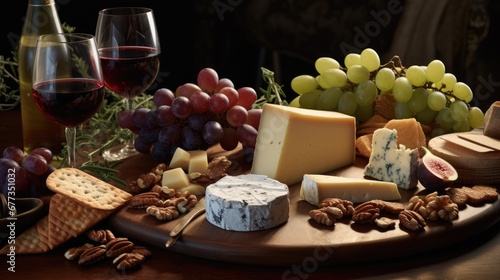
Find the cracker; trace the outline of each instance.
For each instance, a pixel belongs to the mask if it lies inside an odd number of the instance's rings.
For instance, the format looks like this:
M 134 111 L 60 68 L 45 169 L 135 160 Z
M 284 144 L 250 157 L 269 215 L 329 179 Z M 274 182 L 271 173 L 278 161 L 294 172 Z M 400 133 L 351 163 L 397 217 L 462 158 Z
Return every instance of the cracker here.
M 39 220 L 36 224 L 29 228 L 18 236 L 16 237 L 15 252 L 17 254 L 32 254 L 43 253 L 49 251 L 49 245 L 43 241 L 43 236 L 40 235 L 39 229 L 47 228 L 45 224 L 48 222 L 48 216 L 44 216 L 43 218 Z M 0 254 L 6 254 L 10 252 L 10 247 L 13 245 L 7 244 L 0 250 Z
M 481 185 L 475 185 L 471 187 L 473 188 L 471 189 L 476 190 L 483 192 L 485 195 L 485 202 L 490 203 L 495 201 L 498 200 L 498 193 L 496 188 L 491 186 Z
M 476 189 L 473 189 L 470 187 L 463 186 L 465 187 L 461 187 L 461 191 L 462 190 L 466 193 L 468 197 L 467 204 L 474 205 L 481 205 L 485 203 L 486 201 L 486 194 L 483 192 Z
M 459 208 L 462 208 L 466 206 L 468 199 L 468 195 L 461 189 L 452 187 L 445 190 L 446 193 L 451 199 Z
M 47 187 L 54 192 L 70 197 L 87 206 L 92 208 L 104 210 L 114 210 L 123 205 L 133 196 L 131 194 L 97 178 L 85 172 L 75 168 L 61 168 L 52 172 L 48 177 L 46 181 Z
M 398 214 L 405 209 L 404 205 L 401 203 L 397 202 L 393 202 L 376 199 L 375 200 L 371 200 L 379 204 L 383 205 L 383 207 L 384 208 L 380 209 L 386 212 L 394 214 Z

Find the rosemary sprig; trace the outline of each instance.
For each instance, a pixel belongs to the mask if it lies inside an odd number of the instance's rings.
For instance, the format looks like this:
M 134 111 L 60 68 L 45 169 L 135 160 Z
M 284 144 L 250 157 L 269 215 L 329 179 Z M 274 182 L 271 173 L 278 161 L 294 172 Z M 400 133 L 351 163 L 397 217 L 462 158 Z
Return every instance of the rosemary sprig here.
M 276 82 L 274 78 L 274 72 L 261 66 L 262 76 L 263 79 L 268 85 L 266 89 L 260 88 L 260 91 L 263 95 L 254 103 L 253 108 L 261 108 L 266 103 L 271 103 L 281 105 L 288 105 L 288 102 L 286 100 L 286 95 L 282 88 L 283 87 Z

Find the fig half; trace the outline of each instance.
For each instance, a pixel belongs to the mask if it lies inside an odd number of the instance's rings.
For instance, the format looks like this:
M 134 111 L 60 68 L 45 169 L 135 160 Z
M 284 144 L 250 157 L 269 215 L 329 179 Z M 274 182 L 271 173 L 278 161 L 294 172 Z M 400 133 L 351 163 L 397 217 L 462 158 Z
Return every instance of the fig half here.
M 418 179 L 422 186 L 427 189 L 431 191 L 437 191 L 442 190 L 451 185 L 458 179 L 458 174 L 454 167 L 449 163 L 445 160 L 431 153 L 427 148 L 422 146 L 420 149 L 423 154 L 420 158 L 418 164 L 417 172 Z

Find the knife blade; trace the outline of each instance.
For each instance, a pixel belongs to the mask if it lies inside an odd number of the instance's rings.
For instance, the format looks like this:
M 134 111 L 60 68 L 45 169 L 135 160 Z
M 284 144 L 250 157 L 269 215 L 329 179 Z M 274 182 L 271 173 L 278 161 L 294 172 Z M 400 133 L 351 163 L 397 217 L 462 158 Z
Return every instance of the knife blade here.
M 170 237 L 168 241 L 166 243 L 166 247 L 169 247 L 173 245 L 178 238 L 185 227 L 192 221 L 199 216 L 205 212 L 205 199 L 203 196 L 198 202 L 192 210 L 180 219 L 178 223 L 174 227 L 170 233 Z

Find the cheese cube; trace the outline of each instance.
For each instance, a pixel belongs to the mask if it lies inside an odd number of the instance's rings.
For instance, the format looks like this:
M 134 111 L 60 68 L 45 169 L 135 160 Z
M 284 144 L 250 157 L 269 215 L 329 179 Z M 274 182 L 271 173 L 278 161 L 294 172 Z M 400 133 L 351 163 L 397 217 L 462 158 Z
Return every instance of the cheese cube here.
M 419 155 L 417 149 L 408 149 L 403 145 L 397 145 L 397 130 L 385 128 L 382 128 L 375 130 L 372 140 L 372 150 L 369 161 L 364 170 L 364 175 L 380 180 L 392 182 L 396 183 L 399 188 L 407 189 L 416 188 L 418 181 L 417 174 L 417 170 Z
M 204 150 L 192 150 L 194 151 L 189 151 L 187 152 L 191 155 L 190 156 L 188 167 L 188 173 L 199 172 L 203 174 L 207 173 L 208 163 L 208 159 L 207 152 Z
M 355 163 L 355 118 L 338 112 L 307 109 L 265 103 L 263 107 L 256 143 L 251 173 L 265 175 L 288 185 L 299 183 L 305 173 L 323 173 Z
M 183 170 L 187 172 L 188 170 L 189 163 L 190 159 L 190 154 L 186 151 L 183 149 L 178 147 L 175 151 L 169 165 L 170 168 L 175 168 L 179 167 L 183 169 Z
M 402 199 L 397 186 L 396 183 L 354 178 L 350 178 L 335 176 L 315 174 L 305 174 L 301 185 L 300 194 L 300 198 L 316 206 L 319 206 L 320 202 L 327 198 L 338 198 L 350 201 L 354 203 L 362 203 L 373 199 L 390 200 L 397 200 Z
M 163 172 L 162 179 L 162 186 L 167 186 L 168 188 L 177 190 L 186 187 L 190 185 L 190 182 L 188 176 L 184 171 L 182 168 L 178 167 L 179 168 L 170 169 Z

